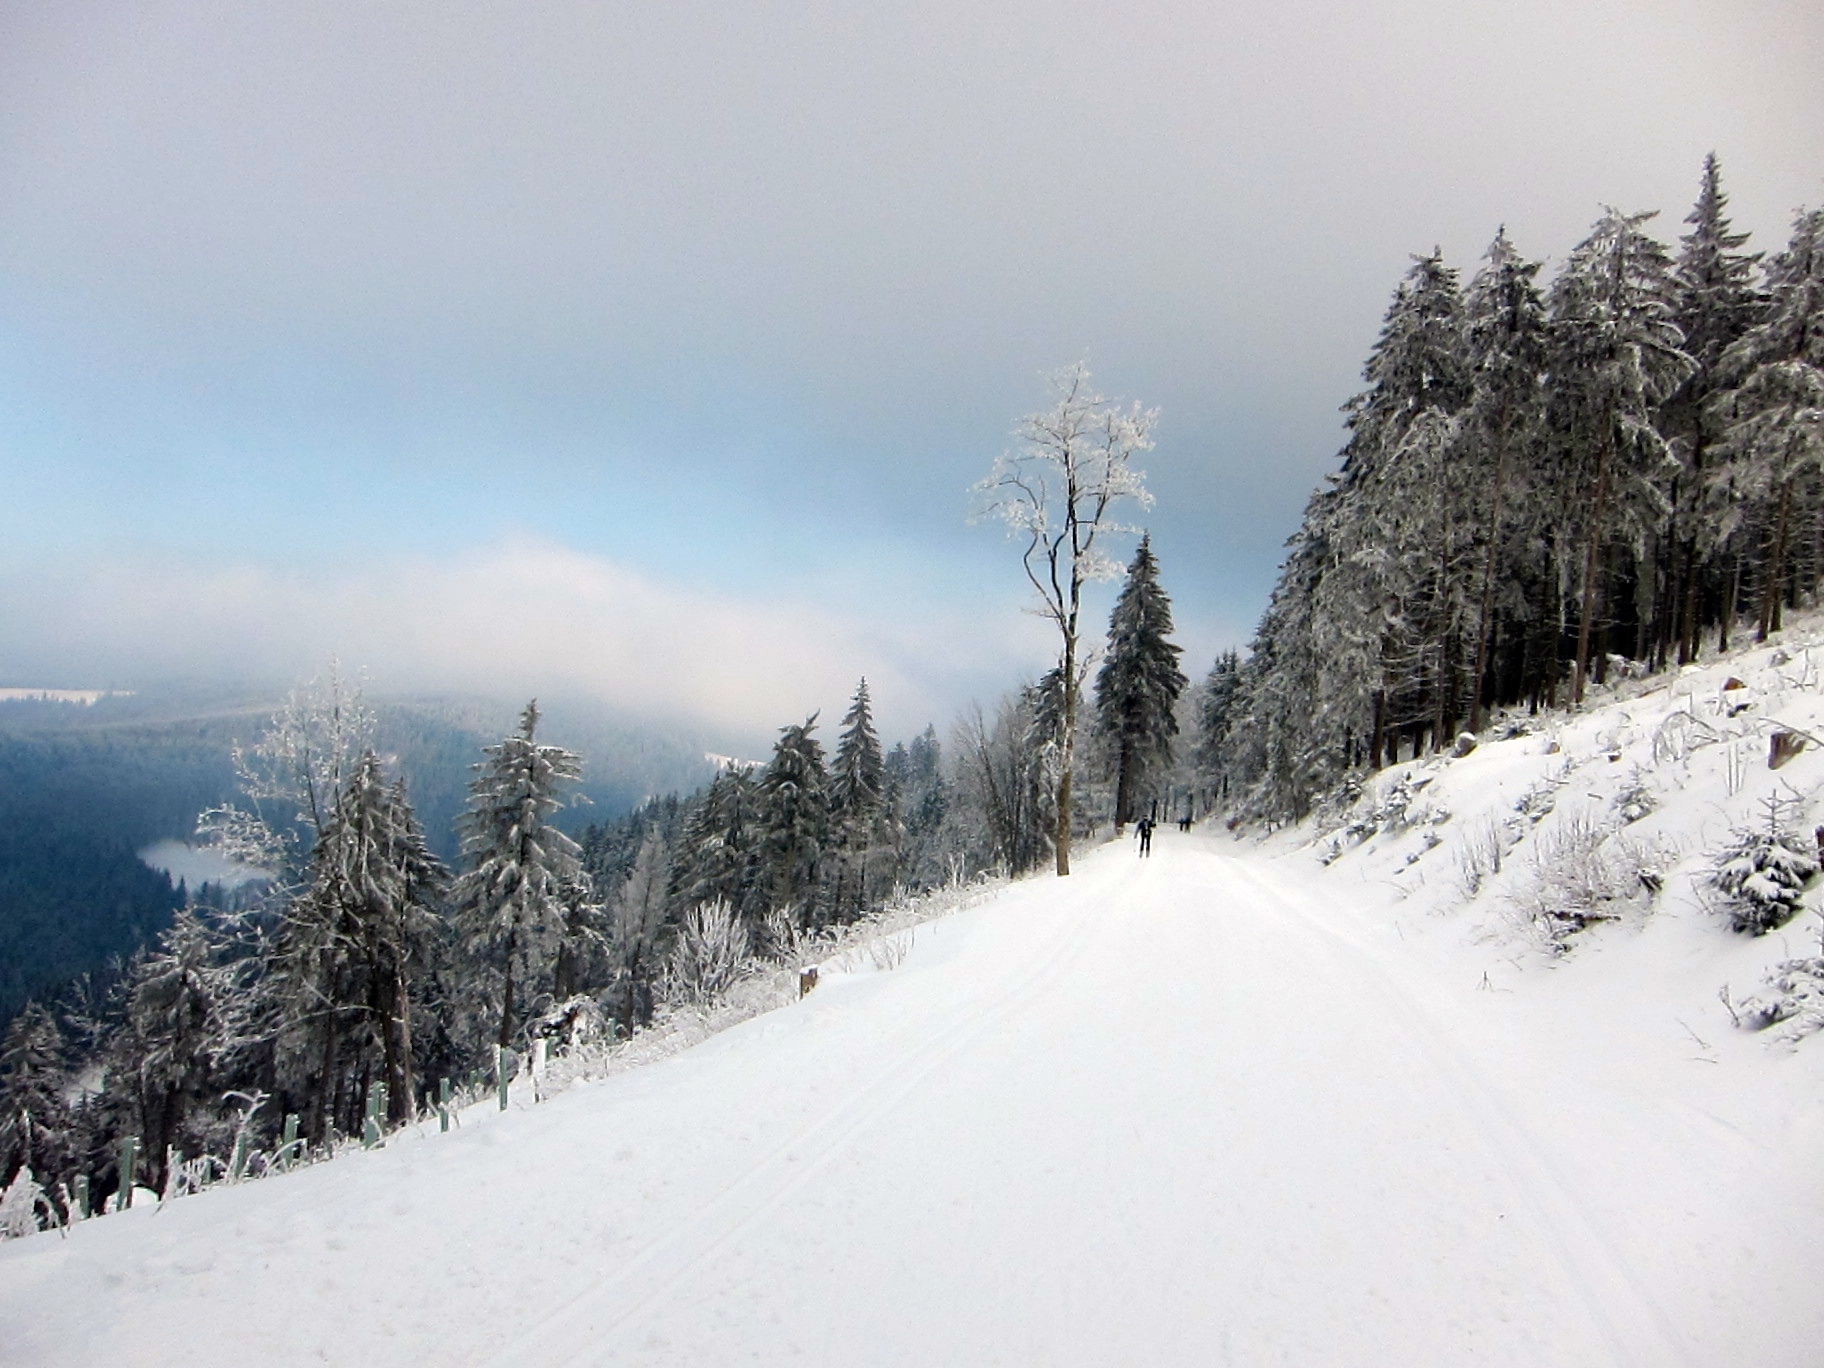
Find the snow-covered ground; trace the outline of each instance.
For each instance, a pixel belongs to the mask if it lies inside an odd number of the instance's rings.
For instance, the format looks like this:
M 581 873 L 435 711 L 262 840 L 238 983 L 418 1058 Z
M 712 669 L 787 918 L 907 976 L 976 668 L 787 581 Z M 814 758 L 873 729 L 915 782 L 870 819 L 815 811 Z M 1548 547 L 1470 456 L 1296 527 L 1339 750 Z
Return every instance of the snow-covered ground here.
M 1824 731 L 1824 694 L 1798 640 L 1780 665 L 1763 652 L 1593 709 L 1579 720 L 1384 775 L 1347 837 L 1309 827 L 1260 844 L 1162 828 L 1149 861 L 1122 844 L 1088 853 L 1070 880 L 1035 879 L 928 927 L 899 966 L 828 973 L 811 996 L 666 1060 L 501 1113 L 476 1108 L 453 1134 L 400 1134 L 382 1150 L 0 1246 L 0 1362 L 37 1365 L 778 1364 L 1588 1365 L 1814 1367 L 1823 1362 L 1824 1039 L 1789 1048 L 1733 1027 L 1717 989 L 1749 995 L 1775 960 L 1815 950 L 1815 916 L 1758 941 L 1731 933 L 1692 876 L 1759 797 L 1787 784 L 1809 804 L 1824 779 L 1824 749 L 1766 769 L 1766 718 Z M 1559 827 L 1608 831 L 1604 849 L 1662 884 L 1558 945 L 1533 917 L 1541 873 L 1565 862 Z M 1504 858 L 1466 902 L 1467 851 L 1494 830 Z M 1624 789 L 1654 811 L 1626 823 L 1614 800 Z M 1725 669 L 1750 686 L 1723 696 Z

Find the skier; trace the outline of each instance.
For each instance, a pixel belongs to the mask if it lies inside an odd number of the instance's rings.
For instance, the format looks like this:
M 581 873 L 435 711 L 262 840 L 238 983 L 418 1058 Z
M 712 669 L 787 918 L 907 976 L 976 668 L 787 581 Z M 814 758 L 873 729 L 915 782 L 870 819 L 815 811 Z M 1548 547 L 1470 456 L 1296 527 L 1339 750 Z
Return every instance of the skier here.
M 1135 825 L 1139 843 L 1139 856 L 1150 857 L 1154 820 L 1149 816 L 1140 819 Z

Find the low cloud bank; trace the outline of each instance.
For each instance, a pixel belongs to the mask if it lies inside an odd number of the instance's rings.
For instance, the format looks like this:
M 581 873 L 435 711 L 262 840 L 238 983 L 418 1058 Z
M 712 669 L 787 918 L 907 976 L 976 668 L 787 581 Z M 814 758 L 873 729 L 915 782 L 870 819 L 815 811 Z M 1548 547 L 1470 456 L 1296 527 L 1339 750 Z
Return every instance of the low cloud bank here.
M 0 683 L 111 688 L 146 679 L 197 678 L 279 683 L 307 678 L 332 654 L 368 671 L 378 691 L 448 690 L 585 695 L 626 711 L 753 739 L 820 707 L 833 722 L 862 674 L 868 678 L 884 733 L 901 736 L 931 720 L 942 726 L 970 697 L 997 694 L 1046 653 L 1041 626 L 1012 612 L 1005 632 L 983 632 L 980 619 L 906 599 L 868 618 L 807 602 L 752 598 L 663 582 L 632 568 L 547 541 L 522 538 L 447 557 L 403 557 L 310 571 L 125 556 L 81 567 L 41 567 L 0 577 Z

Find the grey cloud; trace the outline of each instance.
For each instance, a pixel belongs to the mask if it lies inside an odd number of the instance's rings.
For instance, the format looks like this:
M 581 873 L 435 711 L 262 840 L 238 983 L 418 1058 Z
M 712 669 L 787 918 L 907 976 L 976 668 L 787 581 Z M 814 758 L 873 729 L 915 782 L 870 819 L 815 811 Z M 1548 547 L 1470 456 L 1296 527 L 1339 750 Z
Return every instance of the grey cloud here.
M 416 500 L 450 499 L 415 519 L 473 541 L 557 522 L 563 542 L 614 561 L 632 553 L 599 528 L 645 519 L 640 556 L 656 576 L 810 598 L 833 577 L 846 614 L 869 600 L 890 606 L 910 565 L 963 612 L 975 585 L 1015 573 L 993 536 L 961 527 L 963 495 L 1040 393 L 1038 373 L 1087 353 L 1107 388 L 1162 406 L 1154 526 L 1181 617 L 1198 641 L 1242 634 L 1263 603 L 1280 543 L 1341 437 L 1338 416 L 1407 254 L 1437 245 L 1467 268 L 1502 221 L 1524 252 L 1563 255 L 1607 202 L 1664 209 L 1661 234 L 1676 234 L 1707 150 L 1720 152 L 1738 223 L 1774 248 L 1798 204 L 1824 199 L 1824 14 L 1809 0 L 1379 3 L 785 3 L 190 3 L 82 6 L 43 0 L 0 14 L 0 394 L 56 431 L 0 433 L 0 458 L 25 470 L 56 457 L 98 490 L 88 516 L 55 520 L 68 547 L 94 549 L 138 516 L 151 543 L 249 556 L 281 515 L 317 518 L 324 558 L 384 552 L 386 528 L 313 490 L 392 480 Z M 220 447 L 239 472 L 249 534 L 210 514 L 220 470 L 195 454 Z M 128 510 L 107 503 L 122 470 L 168 469 L 168 496 Z M 669 541 L 658 528 L 701 494 L 718 508 Z M 11 516 L 45 525 L 28 489 Z

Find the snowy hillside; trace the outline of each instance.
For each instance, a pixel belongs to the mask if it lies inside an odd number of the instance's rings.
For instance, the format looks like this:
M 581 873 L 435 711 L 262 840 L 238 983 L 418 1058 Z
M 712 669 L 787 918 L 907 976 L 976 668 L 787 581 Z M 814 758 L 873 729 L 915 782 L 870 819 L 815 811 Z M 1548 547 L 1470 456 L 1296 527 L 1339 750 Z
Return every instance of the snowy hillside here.
M 1811 911 L 1763 938 L 1739 935 L 1700 875 L 1767 797 L 1791 798 L 1790 824 L 1806 832 L 1823 819 L 1824 746 L 1768 770 L 1768 732 L 1778 723 L 1824 736 L 1824 647 L 1794 630 L 1781 648 L 1625 690 L 1576 719 L 1385 773 L 1352 812 L 1261 842 L 1161 829 L 1150 861 L 1123 844 L 1091 852 L 1068 881 L 1040 877 L 918 932 L 909 956 L 829 965 L 812 994 L 672 1058 L 506 1111 L 472 1108 L 452 1134 L 401 1132 L 385 1149 L 0 1245 L 0 1362 L 23 1364 L 815 1364 L 1764 1365 L 1803 1368 L 1824 1361 L 1816 1256 L 1824 1213 L 1824 1040 L 1793 1046 L 1734 1027 L 1717 990 L 1747 1000 L 1777 962 L 1818 953 Z

